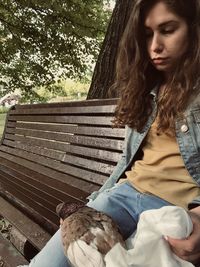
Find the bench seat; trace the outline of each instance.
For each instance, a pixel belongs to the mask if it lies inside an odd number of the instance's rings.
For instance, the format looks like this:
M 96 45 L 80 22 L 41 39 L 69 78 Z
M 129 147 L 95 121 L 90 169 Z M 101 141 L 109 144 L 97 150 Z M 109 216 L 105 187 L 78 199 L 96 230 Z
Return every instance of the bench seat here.
M 36 253 L 41 249 L 53 233 L 58 229 L 59 223 L 59 219 L 56 214 L 55 209 L 60 202 L 67 201 L 72 202 L 76 201 L 81 202 L 86 202 L 86 197 L 94 191 L 99 189 L 101 185 L 105 183 L 118 161 L 121 155 L 125 133 L 125 128 L 113 128 L 112 122 L 117 99 L 108 99 L 106 100 L 94 100 L 76 101 L 61 103 L 16 105 L 11 108 L 8 114 L 3 136 L 1 141 L 0 150 L 0 214 L 11 222 L 11 224 L 23 234 L 31 245 L 36 249 Z M 29 260 L 26 255 L 23 256 Z M 10 266 L 14 266 L 11 262 Z

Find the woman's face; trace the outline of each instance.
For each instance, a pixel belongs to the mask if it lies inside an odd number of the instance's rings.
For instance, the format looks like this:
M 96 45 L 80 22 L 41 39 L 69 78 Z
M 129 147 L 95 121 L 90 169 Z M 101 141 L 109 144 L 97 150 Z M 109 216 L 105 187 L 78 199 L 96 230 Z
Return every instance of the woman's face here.
M 148 54 L 153 65 L 157 70 L 164 72 L 165 75 L 170 75 L 176 65 L 177 62 L 182 56 L 186 51 L 188 47 L 188 26 L 185 20 L 174 13 L 168 8 L 166 4 L 162 2 L 158 2 L 153 6 L 147 14 L 145 20 L 145 27 L 147 47 Z

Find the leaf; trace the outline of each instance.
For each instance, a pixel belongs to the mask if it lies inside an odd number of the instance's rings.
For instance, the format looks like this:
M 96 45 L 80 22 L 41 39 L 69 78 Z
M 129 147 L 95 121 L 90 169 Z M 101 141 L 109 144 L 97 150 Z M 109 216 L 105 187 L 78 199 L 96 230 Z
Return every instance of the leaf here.
M 45 1 L 34 0 L 30 1 L 20 0 L 18 1 L 6 0 L 1 2 L 0 7 L 0 58 L 1 62 L 0 67 L 0 84 L 3 84 L 6 93 L 19 88 L 28 95 L 27 92 L 37 86 L 47 85 L 53 82 L 58 76 L 58 72 L 62 71 L 61 77 L 69 77 L 73 78 L 82 77 L 91 69 L 91 62 L 95 61 L 99 52 L 111 12 L 105 9 L 105 0 L 71 0 L 55 1 L 57 0 Z

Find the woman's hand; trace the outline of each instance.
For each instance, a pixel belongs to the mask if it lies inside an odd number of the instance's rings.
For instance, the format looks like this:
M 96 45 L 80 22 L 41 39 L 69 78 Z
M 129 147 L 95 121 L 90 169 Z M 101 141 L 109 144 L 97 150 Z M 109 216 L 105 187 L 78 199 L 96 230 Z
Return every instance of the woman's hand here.
M 171 247 L 172 251 L 178 256 L 184 260 L 188 261 L 194 264 L 199 264 L 200 267 L 200 207 L 198 207 L 193 209 L 188 212 L 190 216 L 193 223 L 193 230 L 191 234 L 188 238 L 182 240 L 178 239 L 174 239 L 170 237 L 167 237 L 168 242 Z

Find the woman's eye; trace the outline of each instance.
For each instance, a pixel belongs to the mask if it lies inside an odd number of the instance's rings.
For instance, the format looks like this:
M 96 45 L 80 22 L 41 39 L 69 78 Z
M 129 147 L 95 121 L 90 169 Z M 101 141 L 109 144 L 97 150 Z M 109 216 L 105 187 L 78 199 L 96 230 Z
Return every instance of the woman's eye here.
M 170 34 L 174 33 L 175 29 L 164 29 L 160 32 L 163 34 Z

